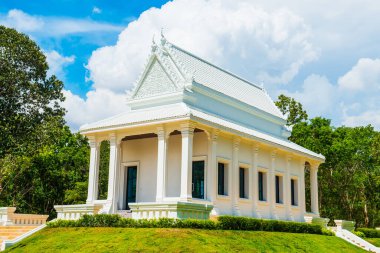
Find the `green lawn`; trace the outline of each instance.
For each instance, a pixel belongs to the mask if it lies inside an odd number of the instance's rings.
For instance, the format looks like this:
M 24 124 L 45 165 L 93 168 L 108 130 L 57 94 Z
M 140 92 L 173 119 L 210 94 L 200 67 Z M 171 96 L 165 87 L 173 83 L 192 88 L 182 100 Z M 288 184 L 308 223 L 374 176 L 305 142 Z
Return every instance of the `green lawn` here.
M 342 252 L 346 253 L 353 252 L 366 252 L 334 236 L 328 236 L 305 234 L 299 234 L 272 232 L 240 231 L 208 230 L 184 229 L 139 228 L 47 228 L 35 234 L 9 249 L 6 252 L 124 252 L 228 252 Z
M 366 240 L 374 245 L 374 246 L 379 247 L 380 247 L 380 238 L 365 238 L 365 240 Z

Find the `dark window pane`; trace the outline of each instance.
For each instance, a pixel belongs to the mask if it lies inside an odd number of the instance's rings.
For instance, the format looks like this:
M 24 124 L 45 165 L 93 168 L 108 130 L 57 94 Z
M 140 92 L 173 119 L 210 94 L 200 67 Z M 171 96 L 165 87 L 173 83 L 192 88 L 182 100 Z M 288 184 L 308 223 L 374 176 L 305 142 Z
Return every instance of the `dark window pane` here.
M 245 169 L 243 168 L 239 168 L 239 197 L 241 198 L 245 198 Z
M 295 200 L 295 180 L 293 179 L 291 179 L 291 205 L 296 205 Z
M 275 179 L 276 195 L 276 203 L 280 203 L 280 188 L 279 183 L 280 179 L 279 176 L 276 176 Z
M 225 169 L 224 171 L 225 165 L 222 163 L 218 163 L 218 195 L 225 195 L 225 191 L 224 182 L 225 181 L 224 177 L 225 175 L 224 176 Z
M 260 201 L 264 201 L 263 183 L 263 172 L 259 172 L 258 175 L 258 181 L 259 195 L 259 199 Z

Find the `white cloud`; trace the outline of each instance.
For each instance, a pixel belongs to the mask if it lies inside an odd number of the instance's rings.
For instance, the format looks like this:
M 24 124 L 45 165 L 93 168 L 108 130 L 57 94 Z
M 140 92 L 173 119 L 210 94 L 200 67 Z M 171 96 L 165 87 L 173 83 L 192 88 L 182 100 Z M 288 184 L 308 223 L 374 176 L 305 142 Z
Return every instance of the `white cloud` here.
M 285 9 L 276 10 L 271 12 L 265 11 L 249 1 L 235 2 L 220 0 L 211 1 L 197 0 L 191 1 L 177 0 L 163 5 L 160 9 L 152 8 L 142 13 L 136 21 L 131 22 L 125 30 L 120 34 L 116 45 L 100 48 L 93 52 L 88 64 L 89 77 L 94 83 L 94 88 L 106 88 L 118 92 L 130 89 L 142 68 L 150 49 L 152 34 L 158 34 L 163 26 L 166 37 L 174 43 L 190 51 L 249 79 L 256 82 L 264 81 L 268 84 L 279 83 L 288 83 L 305 63 L 315 60 L 319 54 L 310 41 L 311 33 L 309 28 L 300 17 Z
M 342 124 L 346 125 L 347 126 L 353 126 L 351 127 L 358 126 L 363 126 L 371 124 L 373 126 L 377 129 L 379 130 L 380 128 L 380 109 L 376 109 L 378 110 L 371 110 L 365 111 L 362 113 L 358 115 L 344 115 L 344 118 Z
M 336 104 L 338 100 L 339 96 L 336 91 L 337 91 L 336 87 L 324 76 L 313 74 L 305 79 L 303 83 L 301 91 L 297 91 L 293 93 L 285 91 L 282 91 L 287 95 L 294 98 L 302 104 L 308 113 L 310 117 L 314 117 L 324 115 L 332 115 L 334 111 L 334 104 Z
M 342 90 L 352 91 L 356 92 L 359 91 L 366 92 L 364 91 L 375 92 L 380 92 L 380 59 L 376 59 L 362 58 L 357 63 L 352 69 L 343 76 L 339 78 L 338 82 L 339 86 Z
M 101 9 L 95 6 L 94 6 L 92 10 L 92 13 L 95 14 L 99 14 L 103 11 Z
M 12 9 L 4 16 L 0 16 L 0 24 L 17 29 L 18 31 L 23 32 L 40 37 L 65 36 L 65 35 L 72 34 L 96 32 L 117 32 L 122 30 L 122 27 L 112 24 L 99 22 L 89 19 L 78 19 L 66 17 L 51 17 L 31 15 L 17 9 Z
M 85 99 L 82 98 L 68 90 L 64 90 L 63 93 L 66 98 L 62 105 L 67 111 L 65 118 L 68 123 L 73 130 L 78 130 L 81 125 L 88 123 L 94 122 L 125 111 L 128 110 L 126 103 L 125 94 L 116 94 L 109 90 L 105 89 L 98 89 L 93 91 L 88 92 Z
M 53 74 L 62 79 L 64 78 L 64 67 L 65 67 L 75 62 L 75 57 L 74 55 L 70 56 L 64 56 L 60 54 L 57 51 L 53 50 L 52 51 L 46 52 L 44 53 L 46 57 L 49 67 L 48 75 L 52 75 Z

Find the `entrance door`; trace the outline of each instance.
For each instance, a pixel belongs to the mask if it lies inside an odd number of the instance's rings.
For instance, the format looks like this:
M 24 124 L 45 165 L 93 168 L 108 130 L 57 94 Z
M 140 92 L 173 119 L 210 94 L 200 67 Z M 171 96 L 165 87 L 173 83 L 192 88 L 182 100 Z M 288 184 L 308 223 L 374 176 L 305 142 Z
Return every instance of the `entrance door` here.
M 192 197 L 195 198 L 204 199 L 204 168 L 205 162 L 203 161 L 194 161 L 192 164 Z
M 137 177 L 137 166 L 128 166 L 126 175 L 127 173 L 126 181 L 127 185 L 126 190 L 126 195 L 127 209 L 129 209 L 128 203 L 132 203 L 136 202 L 136 195 Z

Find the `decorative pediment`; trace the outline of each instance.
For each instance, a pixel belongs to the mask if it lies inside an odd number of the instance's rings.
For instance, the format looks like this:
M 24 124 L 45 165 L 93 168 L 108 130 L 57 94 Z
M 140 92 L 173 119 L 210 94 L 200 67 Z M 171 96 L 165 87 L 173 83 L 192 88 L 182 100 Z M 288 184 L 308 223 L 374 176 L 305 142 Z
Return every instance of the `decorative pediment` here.
M 140 82 L 136 88 L 133 98 L 142 98 L 154 96 L 160 94 L 165 94 L 175 92 L 178 88 L 175 82 L 167 72 L 158 59 L 155 55 L 153 55 L 149 65 L 148 65 L 146 70 L 145 70 Z

